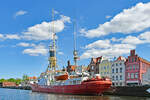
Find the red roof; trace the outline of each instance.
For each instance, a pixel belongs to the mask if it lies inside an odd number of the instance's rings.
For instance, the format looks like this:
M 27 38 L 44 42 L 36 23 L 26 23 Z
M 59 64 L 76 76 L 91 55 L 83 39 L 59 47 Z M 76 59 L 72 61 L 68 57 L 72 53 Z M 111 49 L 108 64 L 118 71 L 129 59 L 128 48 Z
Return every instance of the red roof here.
M 116 61 L 125 60 L 127 59 L 123 58 L 125 57 L 119 56 Z
M 28 77 L 29 80 L 33 79 L 37 79 L 38 78 L 34 76 L 32 77 Z

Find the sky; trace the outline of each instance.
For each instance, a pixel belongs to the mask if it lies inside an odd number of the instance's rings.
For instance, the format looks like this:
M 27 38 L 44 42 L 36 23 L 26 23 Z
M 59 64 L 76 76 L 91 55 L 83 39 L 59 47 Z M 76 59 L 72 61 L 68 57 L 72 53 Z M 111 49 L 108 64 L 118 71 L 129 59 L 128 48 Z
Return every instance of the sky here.
M 116 57 L 121 56 L 128 57 L 130 50 L 135 49 L 137 54 L 141 57 L 149 61 L 150 61 L 150 1 L 148 0 L 1 0 L 0 3 L 0 68 L 0 78 L 21 78 L 25 74 L 32 76 L 39 76 L 42 71 L 43 73 L 46 69 L 48 64 L 48 48 L 51 41 L 53 32 L 52 30 L 54 27 L 54 30 L 57 35 L 57 56 L 59 69 L 67 65 L 67 61 L 70 60 L 73 65 L 73 55 L 74 43 L 73 38 L 74 26 L 74 22 L 76 23 L 77 41 L 77 48 L 80 59 L 78 62 L 78 65 L 88 65 L 91 58 L 93 57 L 104 56 L 110 59 Z M 54 9 L 54 21 L 52 21 L 52 9 Z M 51 24 L 54 22 L 54 25 Z

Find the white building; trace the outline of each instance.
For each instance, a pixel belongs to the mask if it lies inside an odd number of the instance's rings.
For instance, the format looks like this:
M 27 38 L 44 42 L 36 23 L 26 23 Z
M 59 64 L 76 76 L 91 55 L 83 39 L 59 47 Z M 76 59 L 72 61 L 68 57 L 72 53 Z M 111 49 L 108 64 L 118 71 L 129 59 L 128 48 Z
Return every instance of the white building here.
M 126 59 L 123 57 L 121 56 L 116 59 L 118 60 L 113 61 L 111 67 L 112 70 L 111 71 L 112 85 L 115 86 L 125 86 L 125 63 Z
M 142 85 L 150 85 L 150 66 L 149 69 L 148 67 L 146 72 L 142 74 L 142 83 L 141 81 Z

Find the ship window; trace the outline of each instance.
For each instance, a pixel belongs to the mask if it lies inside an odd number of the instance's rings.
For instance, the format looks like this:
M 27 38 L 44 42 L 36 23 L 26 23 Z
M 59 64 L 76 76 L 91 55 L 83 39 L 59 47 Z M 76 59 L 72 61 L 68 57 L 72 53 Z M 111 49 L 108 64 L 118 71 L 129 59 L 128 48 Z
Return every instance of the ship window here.
M 80 84 L 80 80 L 77 80 L 77 84 Z
M 54 57 L 54 51 L 50 51 L 50 57 Z
M 70 81 L 70 85 L 72 85 L 72 81 Z
M 73 84 L 76 84 L 76 80 L 73 80 Z

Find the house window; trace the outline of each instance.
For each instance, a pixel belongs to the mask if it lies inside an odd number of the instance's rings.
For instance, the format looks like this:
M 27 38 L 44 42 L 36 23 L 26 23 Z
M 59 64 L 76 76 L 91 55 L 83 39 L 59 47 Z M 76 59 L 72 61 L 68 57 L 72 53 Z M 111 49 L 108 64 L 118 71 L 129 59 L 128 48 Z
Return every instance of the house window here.
M 112 64 L 112 68 L 114 65 L 115 64 Z
M 120 68 L 120 73 L 122 73 L 122 68 Z
M 120 80 L 122 80 L 122 75 L 120 75 Z
M 107 66 L 107 69 L 109 69 L 109 66 Z
M 116 76 L 116 80 L 118 80 L 118 76 Z
M 135 58 L 135 63 L 137 60 L 137 58 Z
M 116 66 L 118 66 L 118 63 L 116 63 Z
M 133 70 L 135 70 L 135 65 L 133 65 Z
M 135 77 L 137 80 L 138 76 L 138 73 L 135 73 Z
M 131 62 L 130 58 L 129 57 L 129 62 Z
M 112 73 L 114 73 L 114 69 L 112 69 Z
M 116 68 L 116 73 L 118 73 L 118 68 Z
M 129 80 L 130 78 L 130 74 L 129 72 L 127 77 L 128 77 Z
M 131 73 L 131 79 L 134 79 L 134 73 Z
M 136 69 L 139 69 L 139 67 L 140 66 L 136 65 Z
M 119 64 L 122 65 L 122 63 Z
M 122 82 L 120 82 L 120 86 L 122 86 Z
M 130 70 L 132 70 L 132 65 L 130 65 Z
M 106 69 L 105 65 L 104 68 L 105 69 Z
M 116 83 L 116 87 L 118 84 L 119 83 Z
M 116 83 L 112 83 L 113 87 L 115 84 Z
M 134 58 L 132 58 L 132 62 L 134 62 Z
M 115 76 L 112 76 L 112 80 L 115 80 L 114 77 Z
M 94 66 L 92 66 L 92 71 L 94 68 Z

